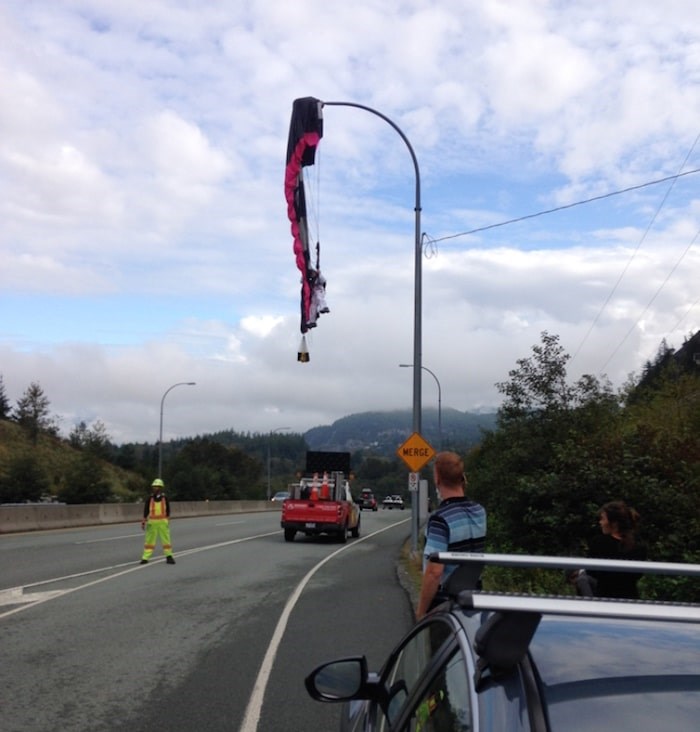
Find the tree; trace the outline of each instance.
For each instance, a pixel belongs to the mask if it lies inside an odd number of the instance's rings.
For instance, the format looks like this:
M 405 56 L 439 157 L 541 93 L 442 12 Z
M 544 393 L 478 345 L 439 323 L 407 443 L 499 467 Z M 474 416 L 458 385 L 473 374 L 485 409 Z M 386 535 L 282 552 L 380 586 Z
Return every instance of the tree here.
M 264 488 L 261 481 L 263 470 L 263 463 L 234 448 L 229 448 L 205 438 L 196 438 L 186 445 L 168 465 L 168 475 L 165 480 L 169 498 L 176 500 L 233 500 L 262 497 Z
M 53 435 L 57 434 L 57 426 L 49 411 L 50 402 L 38 382 L 32 382 L 17 403 L 13 416 L 14 420 L 26 430 L 33 444 L 36 444 L 40 433 L 45 432 Z
M 62 499 L 67 503 L 74 504 L 103 503 L 110 497 L 111 491 L 109 483 L 106 479 L 103 465 L 95 455 L 85 450 L 74 461 L 67 473 L 65 485 L 60 494 Z
M 33 452 L 22 452 L 13 457 L 10 461 L 4 474 L 0 473 L 0 503 L 11 503 L 37 501 L 49 490 L 49 480 L 37 458 Z
M 518 368 L 509 372 L 510 381 L 497 383 L 497 388 L 506 397 L 499 411 L 499 418 L 504 421 L 568 408 L 572 398 L 571 390 L 566 381 L 566 367 L 569 357 L 558 342 L 559 337 L 543 331 L 541 335 L 542 345 L 533 346 L 533 357 L 517 360 Z
M 105 426 L 100 420 L 97 420 L 92 427 L 88 427 L 86 423 L 82 421 L 72 429 L 69 438 L 69 442 L 73 448 L 87 451 L 99 458 L 105 459 L 109 456 L 110 450 L 110 439 Z
M 2 375 L 0 373 L 0 420 L 5 420 L 9 419 L 11 410 L 11 406 L 8 397 L 7 397 L 4 383 Z
M 511 380 L 496 385 L 506 398 L 498 414 L 497 429 L 489 433 L 468 461 L 473 490 L 487 507 L 493 507 L 489 535 L 499 545 L 499 551 L 525 551 L 533 553 L 579 553 L 584 544 L 597 508 L 620 483 L 620 446 L 609 436 L 615 432 L 619 411 L 619 400 L 608 383 L 586 374 L 573 385 L 568 384 L 566 366 L 569 357 L 558 344 L 558 337 L 542 332 L 542 345 L 536 345 L 530 358 L 517 360 L 518 368 L 509 372 Z

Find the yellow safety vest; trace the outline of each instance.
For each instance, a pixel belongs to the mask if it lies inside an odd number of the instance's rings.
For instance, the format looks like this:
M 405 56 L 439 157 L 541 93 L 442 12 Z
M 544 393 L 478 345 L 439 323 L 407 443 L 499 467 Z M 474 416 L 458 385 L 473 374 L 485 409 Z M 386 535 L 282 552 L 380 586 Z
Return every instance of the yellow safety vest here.
M 150 498 L 149 511 L 149 519 L 153 520 L 156 519 L 167 519 L 166 506 L 166 500 L 164 495 L 162 495 L 161 500 L 157 501 L 152 497 Z

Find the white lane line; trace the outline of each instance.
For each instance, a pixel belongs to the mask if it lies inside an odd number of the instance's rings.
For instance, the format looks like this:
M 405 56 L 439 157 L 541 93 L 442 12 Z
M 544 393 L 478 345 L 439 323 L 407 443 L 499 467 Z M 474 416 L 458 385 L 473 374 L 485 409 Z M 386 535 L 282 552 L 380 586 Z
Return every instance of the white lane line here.
M 409 518 L 383 528 L 343 546 L 324 558 L 308 572 L 295 589 L 288 600 L 279 619 L 257 676 L 246 710 L 240 732 L 257 732 L 264 696 L 269 678 L 280 644 L 293 609 L 306 586 L 316 572 L 324 565 L 340 553 L 356 546 L 360 543 L 410 520 Z
M 26 586 L 6 589 L 0 593 L 8 601 L 0 604 L 14 604 L 7 599 L 12 597 L 21 598 L 25 589 L 67 580 L 88 575 L 117 569 L 121 567 L 128 566 L 126 570 L 64 590 L 41 592 L 24 595 L 27 599 L 16 600 L 25 604 L 0 614 L 0 619 L 4 618 L 48 601 L 79 590 L 85 589 L 109 580 L 115 579 L 131 572 L 146 570 L 153 564 L 163 562 L 165 558 L 160 558 L 147 565 L 139 565 L 133 566 L 133 562 L 111 566 L 34 583 Z M 279 535 L 279 530 L 272 532 L 245 537 L 178 552 L 178 556 L 184 556 L 270 536 Z
M 17 588 L 9 588 L 5 591 L 20 589 L 20 590 L 68 580 L 112 570 L 128 566 L 133 566 L 134 562 L 132 561 L 127 562 L 77 573 L 35 582 L 24 585 Z

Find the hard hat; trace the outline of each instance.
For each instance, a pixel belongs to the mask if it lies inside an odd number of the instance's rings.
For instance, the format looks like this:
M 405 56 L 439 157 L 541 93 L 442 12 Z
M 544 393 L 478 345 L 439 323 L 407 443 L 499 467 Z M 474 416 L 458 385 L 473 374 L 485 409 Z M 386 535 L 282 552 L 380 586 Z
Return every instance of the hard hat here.
M 155 478 L 157 479 L 154 479 L 151 485 L 153 487 L 164 487 L 164 482 L 159 478 Z

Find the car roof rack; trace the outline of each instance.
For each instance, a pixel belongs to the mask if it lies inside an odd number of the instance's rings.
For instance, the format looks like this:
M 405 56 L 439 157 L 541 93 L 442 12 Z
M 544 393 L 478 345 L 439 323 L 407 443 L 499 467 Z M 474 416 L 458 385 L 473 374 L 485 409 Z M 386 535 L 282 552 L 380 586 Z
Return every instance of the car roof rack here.
M 601 618 L 656 620 L 678 621 L 700 623 L 700 605 L 696 604 L 598 598 L 584 598 L 576 596 L 546 596 L 509 593 L 495 593 L 470 590 L 462 590 L 455 599 L 461 608 L 469 610 L 482 610 L 498 612 L 515 612 L 570 616 L 587 616 Z
M 589 569 L 599 571 L 629 572 L 656 575 L 665 575 L 700 576 L 700 568 L 699 564 L 586 558 L 580 557 L 563 557 L 532 555 L 460 552 L 437 552 L 429 555 L 429 561 L 445 564 L 471 565 L 552 569 Z
M 500 612 L 517 612 L 616 618 L 700 622 L 700 604 L 581 597 L 565 595 L 553 596 L 511 593 L 483 592 L 474 590 L 474 579 L 485 565 L 493 566 L 573 570 L 586 568 L 601 571 L 632 572 L 655 575 L 700 576 L 700 565 L 685 563 L 653 562 L 530 555 L 490 554 L 451 552 L 439 552 L 430 555 L 430 561 L 460 565 L 454 574 L 463 571 L 464 583 L 460 589 L 459 582 L 452 584 L 451 593 L 462 608 Z

